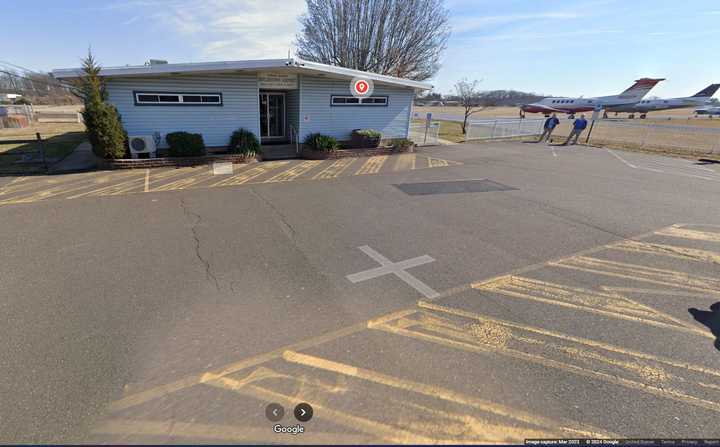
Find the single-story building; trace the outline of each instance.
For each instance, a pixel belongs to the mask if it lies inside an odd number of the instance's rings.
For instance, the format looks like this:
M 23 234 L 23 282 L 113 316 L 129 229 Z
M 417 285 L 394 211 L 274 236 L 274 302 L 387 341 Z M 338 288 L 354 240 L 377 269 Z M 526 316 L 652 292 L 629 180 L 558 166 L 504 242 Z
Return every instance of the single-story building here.
M 408 137 L 414 96 L 417 91 L 431 89 L 431 84 L 295 59 L 256 60 L 146 65 L 102 68 L 100 75 L 105 79 L 109 102 L 116 106 L 122 118 L 122 122 L 129 135 L 161 135 L 159 147 L 165 146 L 164 135 L 177 131 L 201 133 L 208 147 L 227 147 L 232 132 L 241 127 L 256 133 L 263 146 L 301 142 L 310 134 L 317 132 L 349 141 L 352 129 L 369 128 L 382 132 L 384 138 Z M 77 78 L 83 74 L 80 68 L 53 70 L 54 78 L 67 80 Z M 372 90 L 365 98 L 352 91 L 358 79 L 367 81 Z

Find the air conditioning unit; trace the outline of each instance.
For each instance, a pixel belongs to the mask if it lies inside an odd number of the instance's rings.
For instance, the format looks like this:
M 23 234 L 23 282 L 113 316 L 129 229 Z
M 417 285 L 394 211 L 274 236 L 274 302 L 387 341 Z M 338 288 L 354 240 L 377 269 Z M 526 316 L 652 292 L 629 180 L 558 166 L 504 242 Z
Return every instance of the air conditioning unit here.
M 129 145 L 132 156 L 132 158 L 152 158 L 156 156 L 156 147 L 155 138 L 149 134 L 144 136 L 129 136 Z

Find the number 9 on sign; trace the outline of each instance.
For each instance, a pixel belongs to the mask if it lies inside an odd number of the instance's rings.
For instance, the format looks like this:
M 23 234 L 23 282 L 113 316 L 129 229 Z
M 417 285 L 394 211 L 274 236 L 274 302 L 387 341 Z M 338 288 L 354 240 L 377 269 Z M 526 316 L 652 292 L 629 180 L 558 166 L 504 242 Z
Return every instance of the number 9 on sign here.
M 353 96 L 358 97 L 366 97 L 371 95 L 374 87 L 372 81 L 368 79 L 362 78 L 353 78 L 350 85 L 350 89 Z

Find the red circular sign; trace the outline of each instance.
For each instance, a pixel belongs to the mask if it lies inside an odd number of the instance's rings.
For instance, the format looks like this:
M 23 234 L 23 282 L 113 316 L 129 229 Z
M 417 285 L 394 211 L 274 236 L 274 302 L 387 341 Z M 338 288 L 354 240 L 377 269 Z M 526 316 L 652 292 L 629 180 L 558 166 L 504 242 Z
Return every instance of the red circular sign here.
M 356 94 L 361 95 L 365 95 L 369 90 L 369 85 L 367 81 L 362 79 L 358 80 L 354 83 L 354 89 Z

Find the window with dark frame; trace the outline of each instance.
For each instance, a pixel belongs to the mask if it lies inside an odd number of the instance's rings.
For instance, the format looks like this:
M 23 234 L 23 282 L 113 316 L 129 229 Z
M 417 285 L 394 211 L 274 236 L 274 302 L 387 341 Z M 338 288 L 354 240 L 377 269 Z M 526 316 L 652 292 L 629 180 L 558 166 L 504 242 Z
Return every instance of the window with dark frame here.
M 360 98 L 349 96 L 331 95 L 331 105 L 334 106 L 387 106 L 388 102 L 388 96 L 375 96 L 364 98 Z
M 186 93 L 164 92 L 134 92 L 134 101 L 136 105 L 190 105 L 221 106 L 223 103 L 221 93 Z

